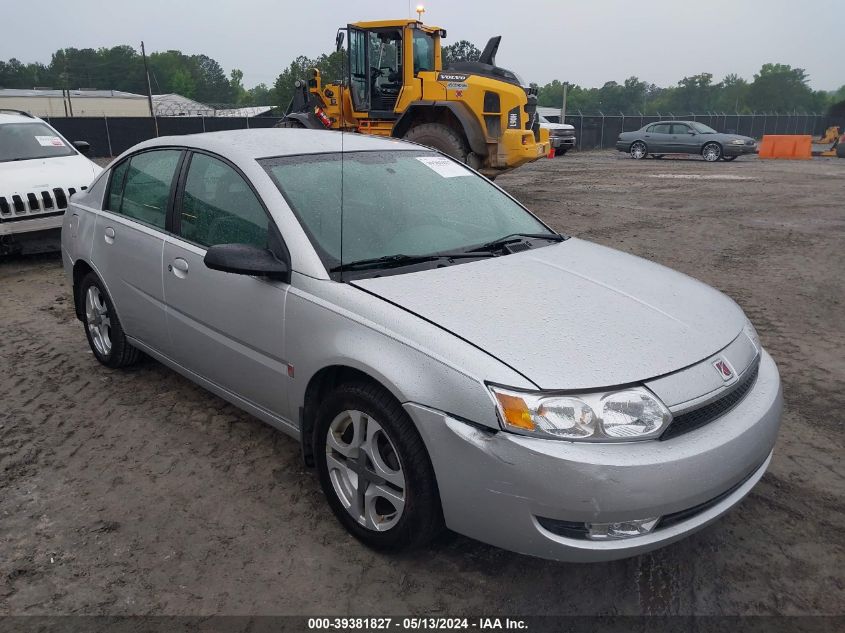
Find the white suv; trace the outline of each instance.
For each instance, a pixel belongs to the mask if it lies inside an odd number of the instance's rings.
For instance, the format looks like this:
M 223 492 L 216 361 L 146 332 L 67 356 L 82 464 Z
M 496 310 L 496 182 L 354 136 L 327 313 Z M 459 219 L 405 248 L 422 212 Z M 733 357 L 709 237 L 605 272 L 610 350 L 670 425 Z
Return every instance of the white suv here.
M 25 112 L 0 109 L 0 256 L 17 249 L 23 237 L 35 238 L 45 231 L 61 228 L 69 197 L 75 192 L 85 190 L 102 169 L 83 155 L 89 148 L 88 143 L 81 141 L 70 143 L 46 122 Z

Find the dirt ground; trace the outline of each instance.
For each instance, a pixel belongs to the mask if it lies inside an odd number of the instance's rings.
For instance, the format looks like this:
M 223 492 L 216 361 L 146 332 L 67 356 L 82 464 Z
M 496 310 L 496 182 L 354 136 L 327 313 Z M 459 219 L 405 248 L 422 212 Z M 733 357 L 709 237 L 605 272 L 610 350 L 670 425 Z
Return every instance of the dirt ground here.
M 715 525 L 679 543 L 649 555 L 607 564 L 562 564 L 522 557 L 451 534 L 422 552 L 397 557 L 375 554 L 355 542 L 329 514 L 315 476 L 301 465 L 298 444 L 150 360 L 130 372 L 111 371 L 97 364 L 73 313 L 58 256 L 20 257 L 0 263 L 0 558 L 0 614 L 463 614 L 845 614 L 845 426 L 845 305 L 845 159 L 769 163 L 751 158 L 711 165 L 698 160 L 633 161 L 611 151 L 538 161 L 497 181 L 560 230 L 654 260 L 694 276 L 728 293 L 745 309 L 780 368 L 787 402 L 783 427 L 770 471 L 742 504 Z

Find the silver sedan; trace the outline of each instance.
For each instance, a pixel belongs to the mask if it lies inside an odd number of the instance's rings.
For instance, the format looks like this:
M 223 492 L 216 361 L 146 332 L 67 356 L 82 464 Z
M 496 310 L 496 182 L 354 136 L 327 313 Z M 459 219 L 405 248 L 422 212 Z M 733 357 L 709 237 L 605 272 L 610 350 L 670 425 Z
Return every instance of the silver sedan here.
M 389 139 L 284 128 L 160 138 L 140 144 L 116 159 L 86 193 L 74 197 L 63 226 L 63 257 L 77 312 L 95 357 L 109 368 L 127 367 L 146 354 L 300 441 L 304 462 L 316 469 L 331 511 L 352 534 L 371 547 L 394 550 L 428 543 L 443 527 L 510 550 L 558 560 L 595 561 L 630 556 L 671 543 L 717 519 L 746 496 L 767 470 L 780 424 L 782 401 L 778 370 L 738 305 L 715 289 L 654 263 L 553 231 L 502 190 L 463 165 L 425 148 Z

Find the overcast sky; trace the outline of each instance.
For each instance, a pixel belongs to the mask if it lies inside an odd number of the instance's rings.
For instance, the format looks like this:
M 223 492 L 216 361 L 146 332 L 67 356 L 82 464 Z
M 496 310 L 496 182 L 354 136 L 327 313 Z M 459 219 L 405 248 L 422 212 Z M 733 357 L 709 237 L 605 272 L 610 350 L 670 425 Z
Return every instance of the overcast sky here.
M 732 71 L 750 80 L 764 62 L 778 62 L 807 69 L 813 89 L 835 90 L 845 83 L 845 39 L 842 35 L 845 2 L 838 0 L 602 0 L 426 0 L 425 22 L 448 29 L 447 44 L 465 38 L 482 48 L 491 35 L 503 35 L 497 63 L 541 85 L 556 78 L 592 88 L 612 79 L 620 82 L 631 75 L 664 86 L 699 72 L 712 72 L 717 81 Z M 128 43 L 137 47 L 143 38 L 148 51 L 178 49 L 188 53 L 204 53 L 216 59 L 226 70 L 241 68 L 247 88 L 261 82 L 271 85 L 283 67 L 300 53 L 313 57 L 332 49 L 336 27 L 354 21 L 408 16 L 409 0 L 311 0 L 52 0 L 48 3 L 2 0 L 3 35 L 0 39 L 0 59 L 49 62 L 51 52 L 63 47 L 92 48 Z

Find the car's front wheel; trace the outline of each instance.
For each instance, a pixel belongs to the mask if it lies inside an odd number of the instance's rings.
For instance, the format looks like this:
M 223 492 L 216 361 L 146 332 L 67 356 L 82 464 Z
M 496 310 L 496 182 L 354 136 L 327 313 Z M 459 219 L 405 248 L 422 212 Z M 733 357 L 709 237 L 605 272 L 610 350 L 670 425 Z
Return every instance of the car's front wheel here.
M 719 144 L 714 142 L 711 142 L 704 145 L 702 149 L 702 156 L 706 162 L 715 162 L 719 160 L 722 156 L 722 150 Z
M 377 385 L 364 382 L 341 385 L 325 399 L 319 408 L 315 425 L 314 450 L 321 485 L 334 514 L 349 532 L 367 545 L 377 549 L 392 550 L 407 549 L 425 544 L 434 538 L 442 526 L 442 513 L 434 472 L 424 445 L 412 422 L 400 405 L 390 393 Z
M 111 300 L 101 281 L 94 272 L 90 272 L 82 279 L 78 296 L 81 302 L 86 334 L 91 349 L 98 361 L 111 368 L 125 367 L 134 364 L 140 358 L 140 352 L 128 342 Z
M 636 160 L 644 159 L 648 155 L 647 148 L 644 142 L 640 141 L 636 141 L 631 145 L 630 150 L 630 157 Z

